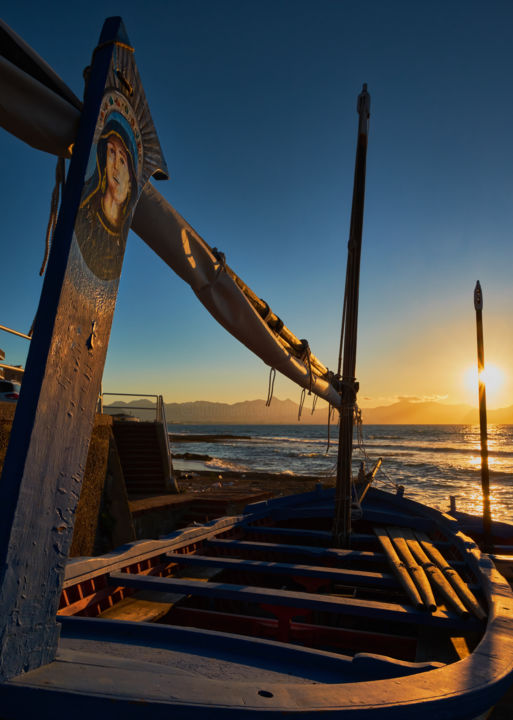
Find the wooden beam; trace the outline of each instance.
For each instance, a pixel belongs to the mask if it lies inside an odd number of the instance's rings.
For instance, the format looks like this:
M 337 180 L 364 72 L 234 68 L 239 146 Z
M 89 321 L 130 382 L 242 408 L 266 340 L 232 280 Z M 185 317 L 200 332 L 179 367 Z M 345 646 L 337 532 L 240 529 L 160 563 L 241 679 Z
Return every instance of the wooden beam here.
M 229 558 L 202 556 L 191 554 L 187 555 L 172 553 L 168 553 L 166 559 L 181 565 L 198 565 L 212 567 L 239 572 L 250 572 L 264 574 L 278 574 L 284 576 L 316 578 L 326 580 L 326 583 L 335 583 L 365 587 L 396 588 L 397 584 L 394 577 L 390 574 L 385 573 L 322 567 L 301 564 L 277 562 L 271 562 L 256 560 L 243 560 L 236 558 Z
M 83 111 L 66 181 L 26 366 L 25 374 L 0 483 L 0 615 L 4 620 L 0 641 L 0 680 L 5 680 L 54 660 L 59 628 L 55 620 L 73 528 L 107 348 L 128 230 L 141 190 L 152 175 L 166 170 L 126 32 L 120 18 L 107 19 L 89 69 Z M 123 179 L 113 179 L 111 162 L 106 159 L 111 149 L 125 160 Z
M 451 613 L 438 610 L 431 615 L 410 606 L 329 595 L 321 595 L 268 588 L 235 585 L 224 583 L 186 581 L 174 578 L 161 578 L 146 576 L 142 577 L 125 573 L 110 573 L 109 582 L 115 586 L 133 587 L 137 589 L 160 590 L 164 592 L 181 592 L 201 597 L 231 600 L 250 603 L 263 603 L 269 605 L 281 605 L 286 607 L 364 617 L 382 621 L 424 625 L 457 630 L 469 630 L 480 626 L 471 618 L 466 621 Z

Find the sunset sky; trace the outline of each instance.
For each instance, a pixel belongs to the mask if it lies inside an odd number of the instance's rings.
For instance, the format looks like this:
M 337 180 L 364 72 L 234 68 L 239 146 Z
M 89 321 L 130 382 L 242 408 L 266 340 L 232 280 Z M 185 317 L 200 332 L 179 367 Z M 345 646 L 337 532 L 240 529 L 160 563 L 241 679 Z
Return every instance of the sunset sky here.
M 513 3 L 507 0 L 432 0 L 428 3 L 411 0 L 162 0 L 42 4 L 33 0 L 3 4 L 2 18 L 46 59 L 78 96 L 82 96 L 82 69 L 89 64 L 105 16 L 123 16 L 170 172 L 170 181 L 157 183 L 159 190 L 209 244 L 224 251 L 228 263 L 328 367 L 336 370 L 356 141 L 356 98 L 364 81 L 372 94 L 362 261 L 357 372 L 362 406 L 383 405 L 405 396 L 477 404 L 477 392 L 465 378 L 476 357 L 474 286 L 479 278 L 484 292 L 485 359 L 503 372 L 502 386 L 488 391 L 489 407 L 513 405 L 513 83 Z M 230 402 L 267 397 L 268 368 L 214 322 L 190 290 L 137 236 L 130 234 L 104 377 L 105 391 L 163 393 L 167 402 L 202 400 Z M 0 323 L 27 333 L 34 317 L 41 287 L 39 275 L 54 178 L 55 158 L 31 149 L 0 130 L 2 213 L 2 266 Z M 26 342 L 0 332 L 7 363 L 25 363 Z M 299 401 L 300 389 L 278 376 L 274 395 Z

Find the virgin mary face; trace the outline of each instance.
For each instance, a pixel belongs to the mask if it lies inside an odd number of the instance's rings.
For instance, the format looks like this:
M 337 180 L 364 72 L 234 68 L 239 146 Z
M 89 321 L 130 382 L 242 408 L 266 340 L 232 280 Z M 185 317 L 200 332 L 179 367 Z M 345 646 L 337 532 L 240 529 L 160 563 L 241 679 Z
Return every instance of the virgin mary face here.
M 110 136 L 107 141 L 106 156 L 106 170 L 107 180 L 106 195 L 110 197 L 111 201 L 120 207 L 124 203 L 130 190 L 130 177 L 128 163 L 129 162 L 126 150 L 122 142 L 115 136 Z

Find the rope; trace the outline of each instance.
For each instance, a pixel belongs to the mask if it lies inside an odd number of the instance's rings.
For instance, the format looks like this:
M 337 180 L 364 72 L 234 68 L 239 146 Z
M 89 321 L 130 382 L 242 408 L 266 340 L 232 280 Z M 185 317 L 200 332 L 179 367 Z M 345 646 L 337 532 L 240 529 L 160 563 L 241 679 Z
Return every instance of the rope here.
M 327 446 L 326 449 L 325 454 L 328 455 L 330 447 L 331 435 L 331 424 L 332 408 L 331 403 L 328 407 L 328 424 L 327 428 L 328 432 Z
M 311 360 L 311 350 L 308 341 L 305 339 L 301 339 L 302 349 L 303 351 L 300 359 L 306 364 L 308 368 L 309 378 L 309 395 L 311 395 L 312 389 L 312 384 L 313 378 Z
M 311 415 L 313 415 L 315 411 L 318 398 L 317 394 L 313 396 L 312 404 Z
M 268 394 L 266 402 L 266 407 L 269 407 L 271 403 L 274 391 L 274 385 L 276 374 L 276 369 L 271 367 L 269 375 Z
M 357 447 L 368 464 L 372 465 L 374 461 L 372 459 L 369 455 L 365 447 L 363 436 L 363 422 L 361 410 L 356 404 L 355 408 L 356 412 Z M 376 476 L 374 480 L 376 482 L 380 482 L 383 486 L 392 488 L 397 491 L 398 483 L 391 479 L 389 475 L 386 472 L 382 464 L 378 470 L 378 474 L 382 474 L 385 478 L 384 480 Z
M 39 272 L 40 277 L 44 274 L 46 267 L 57 221 L 61 189 L 64 182 L 65 174 L 65 163 L 64 158 L 58 157 L 55 173 L 55 183 L 51 199 L 50 215 L 47 228 L 45 242 L 45 253 L 41 268 Z
M 301 392 L 299 407 L 298 414 L 298 421 L 300 421 L 304 404 L 306 395 L 306 390 L 304 387 Z

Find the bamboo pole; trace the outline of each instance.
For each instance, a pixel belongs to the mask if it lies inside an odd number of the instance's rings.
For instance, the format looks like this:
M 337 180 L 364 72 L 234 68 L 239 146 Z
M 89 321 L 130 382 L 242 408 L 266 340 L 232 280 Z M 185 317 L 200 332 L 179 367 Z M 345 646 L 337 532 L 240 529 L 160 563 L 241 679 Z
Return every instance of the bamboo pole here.
M 405 564 L 400 558 L 395 549 L 389 536 L 383 528 L 374 528 L 374 531 L 382 547 L 391 567 L 399 582 L 409 599 L 416 608 L 420 609 L 424 607 L 424 603 L 420 595 L 417 587 L 410 575 Z
M 488 449 L 487 438 L 487 419 L 486 396 L 486 387 L 482 376 L 484 369 L 484 354 L 483 323 L 482 319 L 483 297 L 481 287 L 478 280 L 474 290 L 474 305 L 476 313 L 477 347 L 478 381 L 479 403 L 480 432 L 481 452 L 481 478 L 483 501 L 483 533 L 484 549 L 489 553 L 492 549 L 491 522 L 491 516 L 489 486 Z
M 423 549 L 427 554 L 441 570 L 456 592 L 464 604 L 474 615 L 480 619 L 486 618 L 486 613 L 483 609 L 474 595 L 468 587 L 466 583 L 459 575 L 449 564 L 430 539 L 425 533 L 416 531 L 415 536 L 420 542 Z
M 417 563 L 412 553 L 404 536 L 404 528 L 388 527 L 386 529 L 398 553 L 406 564 L 409 573 L 418 589 L 420 595 L 423 601 L 424 606 L 431 612 L 436 611 L 436 604 L 431 586 L 427 576 L 422 566 Z
M 351 521 L 352 448 L 354 413 L 358 384 L 355 377 L 356 365 L 357 331 L 361 247 L 362 240 L 366 163 L 370 109 L 370 97 L 365 83 L 356 103 L 359 119 L 351 218 L 345 286 L 344 306 L 342 324 L 343 361 L 339 436 L 333 541 L 335 546 L 347 547 L 350 541 Z
M 438 566 L 434 564 L 424 551 L 411 530 L 405 529 L 404 534 L 407 544 L 412 553 L 430 580 L 432 584 L 448 604 L 452 606 L 457 612 L 463 616 L 469 616 L 469 611 L 462 602 L 457 594 Z

